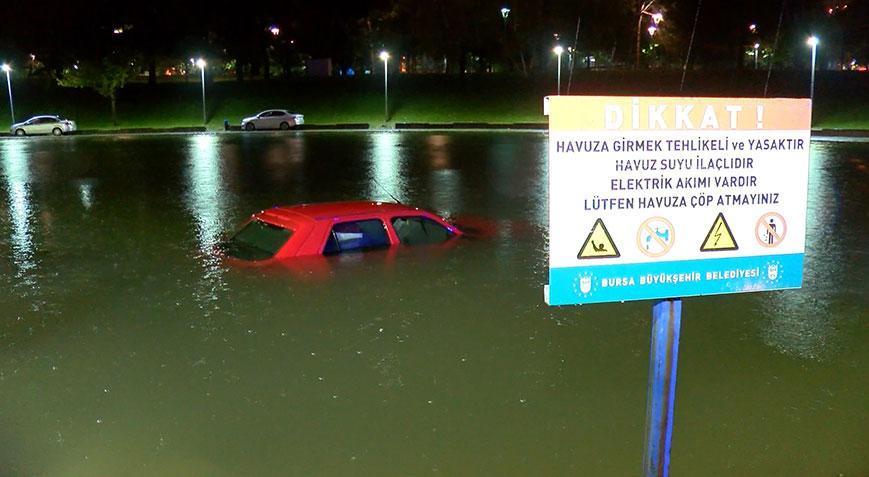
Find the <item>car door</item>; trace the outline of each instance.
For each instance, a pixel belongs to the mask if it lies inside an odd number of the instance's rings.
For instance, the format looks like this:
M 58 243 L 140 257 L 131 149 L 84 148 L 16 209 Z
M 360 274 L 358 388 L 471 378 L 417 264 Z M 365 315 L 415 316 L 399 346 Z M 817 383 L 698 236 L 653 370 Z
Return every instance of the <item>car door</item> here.
M 383 221 L 379 218 L 374 217 L 334 223 L 326 238 L 322 253 L 324 255 L 331 255 L 385 248 L 391 245 L 388 232 Z
M 40 134 L 40 129 L 42 118 L 33 118 L 28 121 L 23 128 L 27 134 Z
M 269 111 L 267 114 L 266 123 L 265 127 L 268 129 L 273 129 L 277 128 L 276 117 L 276 115 L 279 113 L 275 111 Z
M 279 129 L 282 123 L 286 123 L 290 126 L 293 125 L 291 117 L 286 113 L 282 111 L 278 111 L 276 115 L 275 120 L 275 127 Z
M 50 133 L 50 127 L 53 122 L 51 118 L 46 117 L 42 117 L 37 119 L 35 126 L 34 134 L 46 134 Z

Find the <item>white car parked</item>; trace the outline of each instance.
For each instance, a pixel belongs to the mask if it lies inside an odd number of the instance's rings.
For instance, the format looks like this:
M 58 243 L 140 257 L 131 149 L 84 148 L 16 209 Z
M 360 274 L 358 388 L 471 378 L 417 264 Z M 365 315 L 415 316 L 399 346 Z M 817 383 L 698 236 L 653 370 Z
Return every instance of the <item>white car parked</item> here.
M 75 122 L 56 115 L 44 115 L 42 116 L 36 116 L 24 122 L 16 123 L 11 126 L 10 131 L 13 135 L 20 136 L 40 134 L 51 134 L 57 136 L 74 132 L 76 128 Z
M 268 129 L 273 129 L 288 130 L 293 127 L 304 124 L 304 116 L 301 114 L 289 112 L 285 110 L 266 110 L 252 117 L 244 118 L 241 123 L 242 129 L 248 131 Z

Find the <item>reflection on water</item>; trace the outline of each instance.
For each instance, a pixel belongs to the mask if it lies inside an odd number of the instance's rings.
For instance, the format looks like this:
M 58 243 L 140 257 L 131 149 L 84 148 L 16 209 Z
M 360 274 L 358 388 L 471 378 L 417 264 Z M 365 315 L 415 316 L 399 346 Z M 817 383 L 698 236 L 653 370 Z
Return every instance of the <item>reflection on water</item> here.
M 761 321 L 762 335 L 766 344 L 783 353 L 808 359 L 823 359 L 825 355 L 836 351 L 841 341 L 841 320 L 854 318 L 831 310 L 831 302 L 840 290 L 848 274 L 846 267 L 848 263 L 844 251 L 851 243 L 844 237 L 836 237 L 834 231 L 840 228 L 843 208 L 863 206 L 857 203 L 848 204 L 842 191 L 845 186 L 842 182 L 846 177 L 838 173 L 842 163 L 841 158 L 836 156 L 829 143 L 816 143 L 812 143 L 809 177 L 809 204 L 807 210 L 806 251 L 803 286 L 807 293 L 769 293 L 767 299 L 762 301 L 765 319 Z
M 34 212 L 31 201 L 31 184 L 28 145 L 27 141 L 13 140 L 2 141 L 2 168 L 7 194 L 7 204 L 11 221 L 10 240 L 13 263 L 16 269 L 14 286 L 21 292 L 28 289 L 35 289 L 37 285 L 35 271 L 37 264 L 37 259 L 34 254 L 35 247 L 33 230 Z
M 202 277 L 195 297 L 203 308 L 218 300 L 218 292 L 225 289 L 226 285 L 223 279 L 224 269 L 218 256 L 214 253 L 222 235 L 229 225 L 227 218 L 229 197 L 226 184 L 232 180 L 224 172 L 227 166 L 221 162 L 217 135 L 193 135 L 190 140 L 186 178 L 187 188 L 185 195 L 185 204 L 194 221 L 199 252 L 198 256 L 202 267 Z
M 84 179 L 77 182 L 77 186 L 79 190 L 79 194 L 82 205 L 86 210 L 90 210 L 93 206 L 94 202 L 94 197 L 93 193 L 94 187 L 94 181 L 91 179 Z
M 437 213 L 447 217 L 451 217 L 464 210 L 462 180 L 461 173 L 454 167 L 450 158 L 450 147 L 451 141 L 449 136 L 441 134 L 434 134 L 426 137 L 426 152 L 429 156 L 430 168 L 428 188 L 430 196 L 428 204 Z
M 371 147 L 371 152 L 369 176 L 370 180 L 367 193 L 369 199 L 392 202 L 396 200 L 403 203 L 408 198 L 404 195 L 406 181 L 402 167 L 402 158 L 398 143 L 399 133 L 393 132 L 375 132 L 370 135 Z

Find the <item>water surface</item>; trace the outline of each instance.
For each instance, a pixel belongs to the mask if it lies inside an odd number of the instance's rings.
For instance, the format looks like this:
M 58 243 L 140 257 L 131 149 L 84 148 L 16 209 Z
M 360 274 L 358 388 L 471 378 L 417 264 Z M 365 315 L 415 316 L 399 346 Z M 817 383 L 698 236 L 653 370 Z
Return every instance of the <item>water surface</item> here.
M 651 302 L 555 308 L 543 304 L 542 287 L 546 280 L 546 136 L 539 133 L 409 133 L 375 132 L 6 139 L 0 148 L 0 475 L 638 475 L 641 466 Z M 803 290 L 685 299 L 672 467 L 673 475 L 866 475 L 869 470 L 867 347 L 869 143 L 816 143 L 812 145 L 805 282 Z M 461 241 L 454 249 L 424 248 L 372 252 L 257 269 L 230 268 L 211 251 L 251 213 L 276 204 L 367 198 L 390 201 L 390 197 L 472 223 L 490 232 L 486 238 Z

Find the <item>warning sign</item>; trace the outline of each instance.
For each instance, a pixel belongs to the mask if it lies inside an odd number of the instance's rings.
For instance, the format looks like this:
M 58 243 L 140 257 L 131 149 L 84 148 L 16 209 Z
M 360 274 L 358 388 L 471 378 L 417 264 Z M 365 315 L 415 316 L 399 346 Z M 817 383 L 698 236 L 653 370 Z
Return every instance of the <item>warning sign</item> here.
M 593 225 L 592 229 L 581 248 L 577 256 L 578 259 L 597 258 L 615 258 L 621 256 L 602 220 L 598 218 Z
M 548 243 L 549 279 L 544 295 L 550 305 L 584 304 L 801 288 L 805 247 L 810 141 L 811 103 L 810 99 L 773 98 L 584 96 L 553 96 L 548 98 L 549 132 L 548 136 L 549 216 Z
M 723 213 L 719 213 L 714 222 L 700 248 L 700 252 L 719 251 L 738 250 L 738 245 L 726 220 Z

